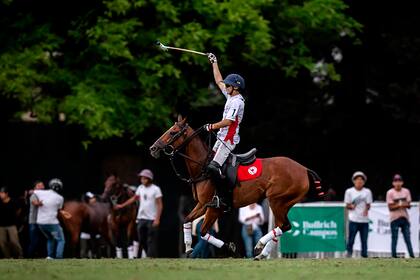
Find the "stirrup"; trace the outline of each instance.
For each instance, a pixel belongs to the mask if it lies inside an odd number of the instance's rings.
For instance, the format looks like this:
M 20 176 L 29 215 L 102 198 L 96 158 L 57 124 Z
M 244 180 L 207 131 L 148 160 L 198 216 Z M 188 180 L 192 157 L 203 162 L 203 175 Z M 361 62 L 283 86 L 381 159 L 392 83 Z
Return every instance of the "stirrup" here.
M 219 197 L 220 196 L 214 195 L 212 201 L 206 204 L 206 207 L 215 208 L 227 207 L 227 204 L 226 204 L 222 201 L 221 200 Z

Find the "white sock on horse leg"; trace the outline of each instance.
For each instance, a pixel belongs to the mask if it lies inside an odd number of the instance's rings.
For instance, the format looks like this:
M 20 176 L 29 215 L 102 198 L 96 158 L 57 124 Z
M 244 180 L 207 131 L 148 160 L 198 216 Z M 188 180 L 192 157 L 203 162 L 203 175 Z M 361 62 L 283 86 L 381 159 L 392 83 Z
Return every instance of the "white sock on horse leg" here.
M 128 257 L 130 259 L 134 259 L 134 253 L 133 246 L 129 246 L 127 249 Z
M 146 258 L 147 256 L 147 255 L 144 249 L 142 249 L 141 256 L 141 258 Z
M 118 247 L 116 247 L 116 258 L 122 258 L 123 256 L 122 252 L 122 248 Z
M 278 227 L 276 227 L 265 235 L 259 240 L 261 243 L 265 245 L 266 243 L 272 239 L 282 235 L 282 230 Z
M 224 244 L 225 243 L 221 240 L 216 238 L 208 233 L 206 235 L 201 237 L 201 239 L 202 239 L 215 246 L 218 248 L 221 248 Z
M 186 248 L 186 252 L 192 249 L 191 247 L 192 241 L 192 223 L 190 222 L 183 224 L 184 239 L 184 243 Z
M 276 238 L 271 239 L 273 240 L 268 241 L 263 250 L 261 254 L 266 257 L 270 254 L 273 249 L 277 247 L 278 241 Z
M 139 245 L 140 247 L 139 242 L 135 241 L 133 241 L 133 254 L 134 258 L 137 258 L 138 257 L 139 247 Z

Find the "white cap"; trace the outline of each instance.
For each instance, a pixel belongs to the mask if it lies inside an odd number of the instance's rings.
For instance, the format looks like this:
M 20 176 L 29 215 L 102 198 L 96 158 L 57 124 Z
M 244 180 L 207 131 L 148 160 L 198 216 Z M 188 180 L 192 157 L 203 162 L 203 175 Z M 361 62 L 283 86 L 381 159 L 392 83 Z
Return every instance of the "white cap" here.
M 365 182 L 367 181 L 367 176 L 361 171 L 357 171 L 353 174 L 352 179 L 353 182 L 357 177 L 362 177 Z
M 141 177 L 145 177 L 150 179 L 153 180 L 154 178 L 153 172 L 149 169 L 143 169 L 139 174 L 138 172 L 138 176 Z

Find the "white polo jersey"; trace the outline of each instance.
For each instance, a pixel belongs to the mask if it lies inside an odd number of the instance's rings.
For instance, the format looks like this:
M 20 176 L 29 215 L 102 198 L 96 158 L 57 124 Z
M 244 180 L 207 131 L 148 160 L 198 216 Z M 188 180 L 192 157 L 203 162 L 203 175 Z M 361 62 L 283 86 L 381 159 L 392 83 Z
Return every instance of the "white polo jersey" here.
M 238 144 L 240 140 L 239 131 L 239 126 L 243 118 L 245 104 L 244 99 L 240 94 L 233 96 L 227 94 L 226 90 L 221 91 L 227 99 L 224 109 L 223 115 L 223 119 L 228 119 L 234 121 L 231 125 L 221 128 L 217 134 L 218 138 L 226 142 L 230 141 L 232 145 L 233 144 Z

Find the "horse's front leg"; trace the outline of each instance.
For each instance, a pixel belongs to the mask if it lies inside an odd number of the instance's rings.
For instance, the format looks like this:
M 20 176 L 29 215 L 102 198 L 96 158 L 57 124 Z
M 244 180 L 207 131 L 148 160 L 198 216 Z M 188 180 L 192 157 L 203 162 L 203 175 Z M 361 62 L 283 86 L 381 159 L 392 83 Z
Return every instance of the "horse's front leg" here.
M 184 237 L 185 251 L 188 257 L 192 252 L 193 250 L 191 246 L 192 244 L 192 221 L 201 216 L 205 214 L 206 208 L 204 204 L 198 203 L 195 207 L 190 213 L 184 220 L 183 229 Z
M 135 251 L 134 244 L 134 237 L 135 223 L 135 219 L 133 218 L 131 218 L 127 226 L 127 239 L 128 243 L 127 250 L 128 258 L 131 259 L 137 258 L 138 249 L 136 250 Z
M 219 217 L 223 214 L 223 211 L 219 208 L 207 208 L 207 209 L 204 221 L 201 227 L 201 238 L 211 244 L 215 246 L 224 250 L 229 256 L 233 257 L 237 257 L 236 248 L 235 244 L 232 242 L 226 243 L 223 241 L 211 235 L 209 232 L 211 228 Z
M 114 218 L 116 217 L 112 217 L 111 220 L 111 228 L 113 240 L 113 242 L 115 245 L 115 257 L 119 259 L 123 258 L 123 254 L 121 240 L 120 230 L 118 225 Z

